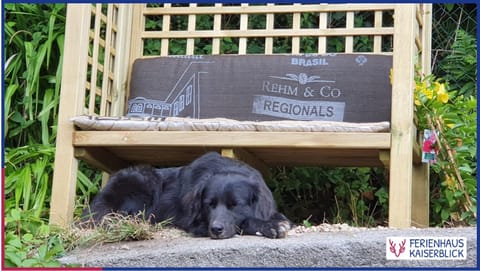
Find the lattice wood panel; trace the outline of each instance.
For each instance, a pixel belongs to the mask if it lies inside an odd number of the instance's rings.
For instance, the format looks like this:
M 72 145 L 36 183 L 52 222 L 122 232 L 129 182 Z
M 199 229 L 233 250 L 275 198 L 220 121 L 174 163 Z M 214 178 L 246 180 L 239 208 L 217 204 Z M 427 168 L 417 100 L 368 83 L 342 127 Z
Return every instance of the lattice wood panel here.
M 109 5 L 95 4 L 91 6 L 91 16 L 89 36 L 88 62 L 86 83 L 85 102 L 85 113 L 93 115 L 95 114 L 102 115 L 109 115 L 111 108 L 113 83 L 115 79 L 114 72 L 115 68 L 116 48 L 118 11 L 119 5 Z
M 418 66 L 421 70 L 420 71 L 423 75 L 430 74 L 431 70 L 431 39 L 432 39 L 430 31 L 425 31 L 424 28 L 431 29 L 431 20 L 427 20 L 425 16 L 431 16 L 432 10 L 432 5 L 416 5 L 416 23 L 415 44 L 417 49 L 417 53 L 419 57 L 418 62 Z M 426 23 L 430 24 L 427 26 L 424 24 Z
M 220 4 L 208 5 L 187 4 L 183 5 L 163 4 L 165 5 L 147 5 L 137 6 L 134 16 L 141 18 L 140 24 L 139 30 L 133 33 L 137 43 L 133 57 L 152 55 L 232 54 L 316 53 L 341 52 L 350 53 L 354 52 L 391 53 L 392 49 L 393 21 L 393 13 L 394 5 L 388 4 L 366 5 L 359 4 L 337 5 L 327 5 L 323 4 L 311 5 L 294 4 L 292 10 L 292 6 L 268 4 L 264 5 L 224 5 Z

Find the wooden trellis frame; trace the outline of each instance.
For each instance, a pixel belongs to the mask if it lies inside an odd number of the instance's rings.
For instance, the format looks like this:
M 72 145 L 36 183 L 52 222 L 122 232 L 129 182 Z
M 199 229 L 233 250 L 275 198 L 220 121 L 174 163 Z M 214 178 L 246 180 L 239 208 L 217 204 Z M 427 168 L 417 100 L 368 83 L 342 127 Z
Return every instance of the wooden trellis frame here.
M 235 156 L 258 165 L 269 166 L 282 163 L 291 164 L 312 163 L 322 165 L 359 166 L 387 166 L 390 175 L 389 202 L 389 225 L 395 227 L 428 226 L 429 185 L 428 166 L 420 163 L 414 119 L 413 95 L 415 67 L 419 66 L 424 74 L 430 73 L 431 4 L 349 4 L 235 5 L 203 5 L 191 4 L 186 6 L 166 4 L 153 7 L 142 4 L 68 4 L 63 72 L 50 220 L 53 224 L 66 225 L 72 221 L 79 158 L 109 173 L 130 163 L 149 162 L 160 164 L 188 162 L 192 155 L 206 150 L 220 150 L 224 155 Z M 283 138 L 281 133 L 243 132 L 141 132 L 77 131 L 70 121 L 71 117 L 81 115 L 122 116 L 128 96 L 129 71 L 135 59 L 145 57 L 144 43 L 150 39 L 159 40 L 158 54 L 163 56 L 171 54 L 170 43 L 175 40 L 183 40 L 185 44 L 184 54 L 193 55 L 198 40 L 211 42 L 211 54 L 221 54 L 221 42 L 226 38 L 238 40 L 237 54 L 248 54 L 249 39 L 264 39 L 264 54 L 276 54 L 275 41 L 281 38 L 288 40 L 292 54 L 305 53 L 301 43 L 304 38 L 316 39 L 316 53 L 327 53 L 327 40 L 332 37 L 344 37 L 344 53 L 355 52 L 354 38 L 360 36 L 369 36 L 372 41 L 372 54 L 393 54 L 393 70 L 391 131 L 387 133 L 292 133 Z M 371 12 L 373 19 L 371 26 L 355 26 L 355 17 L 358 12 Z M 301 25 L 301 17 L 308 13 L 318 15 L 318 25 L 308 28 Z M 344 14 L 344 25 L 333 28 L 329 25 L 329 15 L 335 12 Z M 236 16 L 239 22 L 237 29 L 226 29 L 222 23 L 222 16 Z M 169 29 L 174 16 L 186 16 L 186 29 Z M 211 29 L 200 29 L 196 26 L 197 16 L 210 16 L 212 20 Z M 265 16 L 265 28 L 249 28 L 250 16 Z M 274 21 L 281 15 L 291 16 L 291 25 L 287 28 L 275 28 Z M 144 25 L 152 18 L 160 19 L 162 26 L 152 30 Z M 385 43 L 393 39 L 393 50 L 385 49 Z M 394 24 L 385 23 L 385 17 L 393 15 Z

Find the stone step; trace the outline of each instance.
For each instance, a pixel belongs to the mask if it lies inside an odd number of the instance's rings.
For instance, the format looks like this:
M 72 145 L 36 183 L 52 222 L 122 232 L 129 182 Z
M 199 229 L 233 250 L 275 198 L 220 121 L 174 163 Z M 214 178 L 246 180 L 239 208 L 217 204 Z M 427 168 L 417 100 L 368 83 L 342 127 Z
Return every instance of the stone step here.
M 293 233 L 284 239 L 271 239 L 255 236 L 237 236 L 231 239 L 219 240 L 214 240 L 207 238 L 194 238 L 180 233 L 173 237 L 163 235 L 147 241 L 136 241 L 102 245 L 74 250 L 59 260 L 66 264 L 77 264 L 90 267 L 238 267 L 477 267 L 477 227 L 463 227 L 461 228 L 393 229 L 389 228 L 360 230 L 356 229 L 343 231 L 327 232 Z M 467 260 L 386 260 L 387 247 L 386 243 L 387 237 L 467 237 Z

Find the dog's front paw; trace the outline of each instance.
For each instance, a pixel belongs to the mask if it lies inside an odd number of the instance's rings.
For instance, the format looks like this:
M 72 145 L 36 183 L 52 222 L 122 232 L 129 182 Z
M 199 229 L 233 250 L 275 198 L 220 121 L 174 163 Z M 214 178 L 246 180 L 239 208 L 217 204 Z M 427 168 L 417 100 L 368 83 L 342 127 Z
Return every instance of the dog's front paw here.
M 261 232 L 262 235 L 266 237 L 275 239 L 276 238 L 285 238 L 287 235 L 288 231 L 292 228 L 292 224 L 290 221 L 286 220 L 283 220 L 279 221 L 272 221 L 268 223 L 263 228 Z

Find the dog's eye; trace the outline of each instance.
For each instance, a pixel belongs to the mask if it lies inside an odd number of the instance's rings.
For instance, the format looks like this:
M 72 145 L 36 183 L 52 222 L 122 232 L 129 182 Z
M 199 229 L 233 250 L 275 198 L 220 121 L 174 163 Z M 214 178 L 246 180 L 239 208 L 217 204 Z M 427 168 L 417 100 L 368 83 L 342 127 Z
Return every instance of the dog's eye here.
M 213 208 L 216 207 L 217 203 L 217 201 L 215 200 L 211 200 L 208 205 Z
M 237 203 L 235 202 L 231 202 L 227 204 L 227 208 L 230 209 L 232 209 L 236 207 L 237 205 Z

